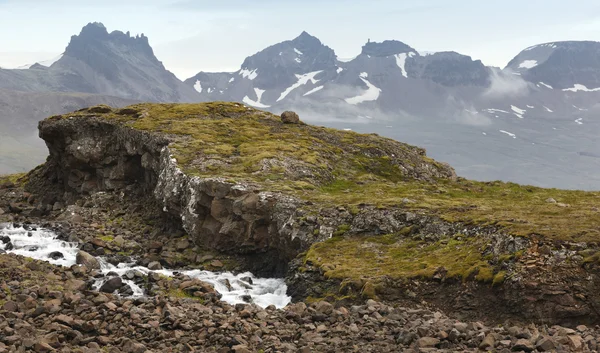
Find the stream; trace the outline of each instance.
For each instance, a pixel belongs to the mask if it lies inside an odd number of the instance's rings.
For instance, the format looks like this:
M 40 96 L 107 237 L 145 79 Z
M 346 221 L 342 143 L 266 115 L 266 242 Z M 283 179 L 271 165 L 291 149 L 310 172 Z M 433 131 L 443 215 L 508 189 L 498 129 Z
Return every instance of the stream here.
M 258 278 L 249 272 L 234 274 L 230 272 L 215 272 L 200 270 L 183 270 L 165 269 L 152 271 L 147 268 L 132 263 L 121 263 L 117 266 L 110 264 L 101 257 L 95 257 L 100 261 L 101 271 L 105 276 L 97 280 L 93 289 L 99 289 L 102 284 L 116 274 L 122 278 L 123 282 L 129 285 L 133 293 L 130 297 L 137 297 L 144 296 L 144 291 L 132 279 L 136 272 L 146 275 L 151 272 L 155 272 L 167 276 L 173 276 L 176 272 L 211 284 L 222 296 L 221 300 L 231 304 L 246 303 L 250 297 L 252 302 L 263 308 L 272 305 L 278 308 L 284 308 L 292 299 L 286 295 L 287 287 L 283 279 L 275 278 Z M 77 243 L 71 243 L 60 240 L 56 234 L 49 230 L 32 226 L 25 227 L 8 224 L 0 224 L 0 250 L 34 259 L 46 261 L 55 265 L 69 267 L 76 264 L 76 256 L 79 250 Z

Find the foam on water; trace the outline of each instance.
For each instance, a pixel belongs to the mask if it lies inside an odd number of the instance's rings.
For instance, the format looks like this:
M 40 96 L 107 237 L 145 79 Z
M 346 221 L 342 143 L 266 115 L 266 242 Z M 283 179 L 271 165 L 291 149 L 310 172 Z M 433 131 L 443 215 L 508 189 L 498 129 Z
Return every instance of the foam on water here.
M 221 273 L 199 270 L 173 270 L 167 269 L 152 271 L 145 267 L 136 266 L 134 262 L 128 263 L 121 263 L 117 266 L 113 265 L 98 257 L 101 267 L 101 272 L 106 275 L 111 272 L 117 273 L 132 289 L 134 297 L 143 296 L 144 290 L 123 276 L 130 271 L 138 271 L 146 275 L 151 272 L 156 272 L 169 277 L 179 273 L 210 283 L 222 296 L 221 300 L 232 304 L 245 303 L 244 297 L 250 296 L 253 303 L 263 307 L 271 305 L 281 308 L 290 303 L 291 298 L 286 295 L 287 287 L 283 279 L 271 278 L 257 278 L 250 272 L 235 274 L 228 272 Z M 27 229 L 10 225 L 0 225 L 0 237 L 8 236 L 15 248 L 6 252 L 49 262 L 53 264 L 69 267 L 76 264 L 76 255 L 79 250 L 76 243 L 69 243 L 58 239 L 56 234 L 46 229 L 38 228 Z M 63 254 L 64 258 L 54 260 L 49 257 L 51 253 L 57 251 Z M 108 278 L 103 278 L 96 281 L 94 288 L 98 289 Z M 0 249 L 5 250 L 6 244 L 0 241 Z

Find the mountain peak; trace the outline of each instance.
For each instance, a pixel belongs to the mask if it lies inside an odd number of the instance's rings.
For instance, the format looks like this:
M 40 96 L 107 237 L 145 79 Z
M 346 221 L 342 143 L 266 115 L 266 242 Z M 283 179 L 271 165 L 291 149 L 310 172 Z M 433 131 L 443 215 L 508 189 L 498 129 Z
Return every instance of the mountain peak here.
M 416 52 L 416 50 L 404 43 L 396 40 L 387 40 L 380 43 L 378 42 L 372 42 L 369 40 L 362 48 L 362 54 L 367 55 L 379 57 L 384 57 L 399 54 L 401 53 Z
M 322 44 L 320 40 L 316 37 L 312 35 L 305 31 L 303 31 L 299 36 L 292 40 L 292 43 L 304 44 L 308 46 L 321 46 Z
M 104 25 L 99 22 L 92 22 L 83 27 L 79 35 L 73 35 L 65 51 L 65 55 L 78 58 L 89 58 L 85 53 L 89 51 L 90 47 L 95 47 L 102 46 L 104 42 L 112 42 L 121 46 L 130 47 L 149 56 L 154 56 L 153 51 L 149 44 L 148 38 L 143 34 L 132 37 L 129 32 L 124 33 L 120 31 L 114 31 L 109 33 Z

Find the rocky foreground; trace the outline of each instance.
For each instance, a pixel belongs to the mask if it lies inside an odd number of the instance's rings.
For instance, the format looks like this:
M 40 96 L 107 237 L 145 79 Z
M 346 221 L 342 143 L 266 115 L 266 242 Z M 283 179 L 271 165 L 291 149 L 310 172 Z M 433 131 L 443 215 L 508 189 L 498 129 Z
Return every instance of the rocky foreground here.
M 134 352 L 332 352 L 473 351 L 481 350 L 502 352 L 563 351 L 596 351 L 599 337 L 597 329 L 581 325 L 574 329 L 531 325 L 523 327 L 487 326 L 480 322 L 461 322 L 450 318 L 439 312 L 420 308 L 407 308 L 388 305 L 370 300 L 363 305 L 344 307 L 320 301 L 308 305 L 302 302 L 289 305 L 280 311 L 272 307 L 262 308 L 249 304 L 230 305 L 223 302 L 203 299 L 200 293 L 198 297 L 182 298 L 161 295 L 133 299 L 87 290 L 90 273 L 85 267 L 61 268 L 15 255 L 0 255 L 0 352 Z M 173 279 L 172 285 L 186 291 L 195 285 L 188 278 Z

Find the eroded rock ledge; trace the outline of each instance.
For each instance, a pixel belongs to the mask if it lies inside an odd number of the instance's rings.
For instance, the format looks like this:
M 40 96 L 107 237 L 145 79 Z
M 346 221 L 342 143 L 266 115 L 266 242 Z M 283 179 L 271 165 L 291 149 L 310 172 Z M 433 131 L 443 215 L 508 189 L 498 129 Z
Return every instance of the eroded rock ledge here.
M 51 205 L 57 201 L 71 203 L 81 196 L 99 192 L 113 192 L 142 191 L 155 197 L 157 204 L 171 220 L 181 225 L 184 231 L 192 237 L 197 245 L 228 254 L 267 254 L 270 261 L 255 270 L 263 274 L 284 274 L 289 261 L 315 243 L 329 238 L 343 225 L 350 224 L 354 233 L 371 234 L 384 234 L 396 232 L 415 222 L 416 214 L 395 211 L 379 210 L 373 207 L 366 207 L 353 214 L 343 207 L 315 208 L 314 203 L 281 193 L 264 190 L 257 184 L 250 182 L 231 182 L 224 178 L 190 176 L 180 169 L 169 146 L 175 139 L 171 135 L 137 130 L 99 116 L 86 116 L 46 120 L 39 123 L 40 137 L 46 141 L 50 154 L 45 165 L 35 171 L 30 182 L 30 189 L 44 198 L 44 203 Z

